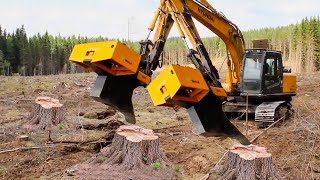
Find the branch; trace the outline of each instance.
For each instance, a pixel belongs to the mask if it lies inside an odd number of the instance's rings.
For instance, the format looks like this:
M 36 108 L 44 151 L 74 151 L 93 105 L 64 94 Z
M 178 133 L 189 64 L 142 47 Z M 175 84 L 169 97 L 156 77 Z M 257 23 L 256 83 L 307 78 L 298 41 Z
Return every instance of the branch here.
M 163 128 L 151 129 L 155 132 L 158 132 L 169 129 L 183 126 L 181 125 L 173 125 L 175 126 L 163 127 Z
M 309 168 L 311 164 L 312 157 L 314 153 L 314 151 L 315 145 L 317 140 L 315 138 L 315 140 L 310 151 L 312 152 L 309 154 L 309 155 L 307 167 L 306 167 L 304 179 L 306 179 Z
M 51 145 L 49 146 L 42 146 L 28 147 L 21 147 L 13 149 L 0 151 L 0 154 L 6 153 L 13 152 L 21 150 L 26 150 L 37 149 L 52 148 L 56 147 L 55 145 Z
M 100 139 L 94 139 L 96 140 L 79 141 L 53 141 L 53 143 L 58 144 L 58 143 L 75 144 L 81 144 L 79 145 L 87 144 L 91 144 L 107 142 L 113 142 L 111 141 L 107 141 Z M 50 145 L 46 146 L 42 146 L 26 147 L 20 147 L 12 149 L 0 151 L 0 154 L 8 153 L 17 151 L 22 150 L 20 151 L 25 150 L 38 149 L 53 148 L 57 146 L 55 145 Z M 65 145 L 62 147 L 67 147 L 72 146 L 74 145 Z
M 88 140 L 84 141 L 80 140 L 82 141 L 53 141 L 54 144 L 64 143 L 65 144 L 88 144 L 95 143 L 108 142 L 112 142 L 110 141 L 106 141 L 100 138 L 98 139 Z
M 284 116 L 282 117 L 273 123 L 267 128 L 265 129 L 259 134 L 250 141 L 250 143 L 254 143 L 259 137 L 272 127 L 286 117 Z

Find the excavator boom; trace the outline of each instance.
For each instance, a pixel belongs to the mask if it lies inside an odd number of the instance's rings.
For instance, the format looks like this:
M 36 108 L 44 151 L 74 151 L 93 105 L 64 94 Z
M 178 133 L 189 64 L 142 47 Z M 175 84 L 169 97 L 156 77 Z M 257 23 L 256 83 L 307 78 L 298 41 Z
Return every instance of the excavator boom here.
M 244 50 L 244 42 L 241 33 L 237 27 L 214 9 L 206 0 L 161 0 L 153 20 L 149 27 L 150 32 L 156 29 L 154 36 L 153 41 L 147 40 L 140 42 L 141 46 L 140 54 L 136 53 L 122 43 L 115 41 L 104 42 L 76 45 L 69 59 L 79 64 L 89 70 L 94 71 L 98 74 L 91 96 L 103 103 L 114 107 L 124 114 L 128 122 L 135 123 L 135 119 L 134 112 L 131 100 L 134 89 L 139 86 L 147 87 L 149 93 L 155 105 L 162 106 L 169 106 L 174 108 L 181 107 L 186 108 L 192 120 L 194 133 L 205 136 L 226 136 L 234 138 L 243 144 L 251 144 L 248 140 L 227 118 L 222 109 L 222 102 L 226 98 L 227 94 L 219 80 L 219 75 L 217 69 L 213 66 L 208 53 L 202 42 L 199 34 L 193 21 L 194 18 L 220 37 L 226 43 L 232 59 L 228 61 L 228 72 L 226 89 L 230 90 L 239 83 L 242 58 Z M 153 80 L 151 82 L 151 76 L 153 72 L 160 64 L 160 58 L 170 31 L 175 24 L 181 36 L 187 43 L 186 38 L 191 42 L 193 49 L 190 49 L 186 42 L 187 52 L 187 57 L 195 64 L 196 69 L 177 65 L 170 65 Z

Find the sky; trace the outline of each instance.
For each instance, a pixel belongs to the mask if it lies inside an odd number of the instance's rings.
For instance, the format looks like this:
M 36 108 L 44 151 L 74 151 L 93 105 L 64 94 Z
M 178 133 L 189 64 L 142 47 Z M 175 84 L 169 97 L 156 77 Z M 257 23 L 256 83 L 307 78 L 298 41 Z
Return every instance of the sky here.
M 160 0 L 8 0 L 0 0 L 0 26 L 10 32 L 24 24 L 28 35 L 33 35 L 39 32 L 43 33 L 47 31 L 51 34 L 56 35 L 61 34 L 62 36 L 77 35 L 92 37 L 102 36 L 112 38 L 130 39 L 135 41 L 145 39 L 148 33 L 147 29 Z M 320 15 L 320 0 L 208 0 L 213 7 L 224 14 L 230 20 L 234 23 L 243 31 L 265 27 L 273 27 L 291 24 L 300 21 L 302 18 L 316 16 Z M 202 37 L 210 37 L 214 36 L 212 32 L 208 31 L 204 26 L 197 24 L 198 29 Z M 178 36 L 177 30 L 173 30 L 170 36 Z

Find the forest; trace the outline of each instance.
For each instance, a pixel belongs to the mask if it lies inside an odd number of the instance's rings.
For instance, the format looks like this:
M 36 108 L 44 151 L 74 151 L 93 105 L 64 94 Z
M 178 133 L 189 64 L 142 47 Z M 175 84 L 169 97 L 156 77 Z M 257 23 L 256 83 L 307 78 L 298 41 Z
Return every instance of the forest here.
M 243 34 L 245 40 L 246 48 L 252 48 L 252 40 L 261 39 L 269 39 L 270 47 L 274 50 L 281 51 L 283 54 L 284 64 L 292 69 L 293 72 L 299 73 L 319 71 L 320 69 L 320 21 L 319 17 L 307 18 L 298 23 L 280 27 L 270 28 L 264 28 L 246 31 Z M 172 38 L 166 43 L 165 54 L 165 62 L 183 64 L 188 63 L 187 61 L 186 63 L 184 42 L 179 38 Z M 212 37 L 208 38 L 202 38 L 203 42 L 209 53 L 211 60 L 225 58 L 227 53 L 226 47 L 223 41 L 217 37 Z
M 95 42 L 109 40 L 107 37 L 101 37 L 91 38 L 79 36 L 64 37 L 60 35 L 56 36 L 51 35 L 47 32 L 43 34 L 28 36 L 24 25 L 12 32 L 7 32 L 4 27 L 0 27 L 0 75 L 10 75 L 17 74 L 25 76 L 44 75 L 72 73 L 83 72 L 83 69 L 67 61 L 70 53 L 75 44 L 90 42 Z M 273 50 L 282 51 L 285 65 L 290 66 L 293 72 L 301 73 L 319 71 L 320 69 L 320 21 L 319 17 L 314 17 L 310 18 L 305 18 L 300 22 L 286 26 L 270 28 L 264 28 L 251 30 L 242 32 L 246 43 L 246 47 L 250 49 L 252 40 L 259 39 L 268 39 Z M 164 52 L 164 64 L 185 64 L 190 63 L 186 57 L 186 50 L 183 39 L 172 37 L 167 40 L 166 46 Z M 225 57 L 227 52 L 224 42 L 213 34 L 213 37 L 207 37 L 202 39 L 213 61 L 216 59 Z M 123 40 L 121 40 L 134 49 L 138 51 L 139 47 L 139 43 Z

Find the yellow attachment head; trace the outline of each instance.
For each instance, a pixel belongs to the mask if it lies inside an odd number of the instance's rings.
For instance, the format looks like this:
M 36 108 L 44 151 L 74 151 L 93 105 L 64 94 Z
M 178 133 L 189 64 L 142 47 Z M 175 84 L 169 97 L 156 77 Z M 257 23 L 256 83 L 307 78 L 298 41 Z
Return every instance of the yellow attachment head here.
M 195 103 L 200 101 L 209 91 L 208 86 L 201 73 L 198 69 L 194 69 L 189 67 L 185 67 L 177 65 L 170 65 L 164 70 L 151 82 L 147 88 L 152 100 L 154 105 L 161 106 L 159 105 L 173 107 L 174 105 L 182 103 Z
M 210 87 L 210 88 L 214 95 L 220 97 L 227 97 L 227 94 L 224 88 L 217 87 L 211 86 Z
M 141 58 L 139 54 L 135 52 L 124 44 L 120 42 L 116 41 L 108 41 L 104 42 L 99 42 L 75 45 L 75 46 L 70 56 L 69 60 L 75 62 L 80 65 L 91 71 L 95 71 L 95 69 L 102 70 L 109 74 L 116 76 L 135 74 L 137 72 Z

